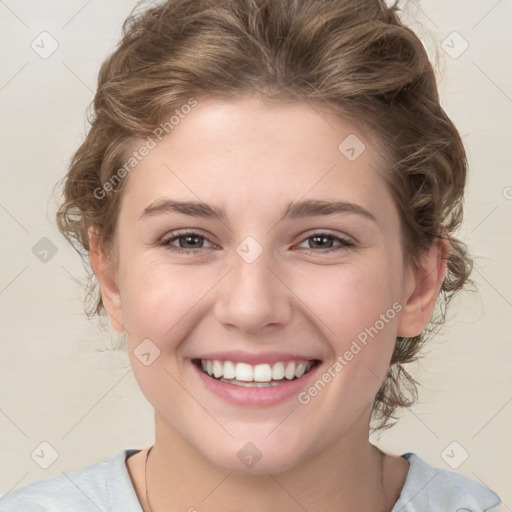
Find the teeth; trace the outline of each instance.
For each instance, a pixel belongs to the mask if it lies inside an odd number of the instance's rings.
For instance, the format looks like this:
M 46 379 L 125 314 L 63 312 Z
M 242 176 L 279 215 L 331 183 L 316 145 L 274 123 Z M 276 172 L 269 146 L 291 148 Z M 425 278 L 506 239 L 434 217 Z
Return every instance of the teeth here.
M 254 366 L 253 380 L 257 382 L 270 382 L 272 379 L 272 367 L 268 364 L 261 364 Z
M 223 374 L 223 366 L 221 362 L 217 360 L 214 360 L 213 363 L 213 374 L 215 378 L 218 378 L 222 376 Z
M 236 374 L 234 362 L 233 364 L 231 361 L 226 361 L 224 362 L 223 375 L 224 379 L 234 379 Z
M 253 368 L 251 365 L 244 363 L 237 363 L 235 367 L 235 379 L 239 381 L 246 381 L 248 382 L 253 381 Z
M 297 367 L 295 371 L 295 377 L 299 377 L 303 375 L 305 372 L 306 364 L 304 363 L 300 363 Z
M 281 382 L 272 381 L 270 382 L 243 382 L 235 380 L 227 380 L 223 378 L 218 379 L 223 382 L 236 385 L 242 387 L 264 387 L 277 386 L 281 384 Z
M 279 380 L 284 378 L 285 374 L 285 368 L 284 363 L 280 362 L 273 364 L 272 371 L 272 379 L 275 380 Z
M 294 362 L 290 362 L 286 367 L 285 372 L 285 377 L 290 380 L 294 378 L 295 376 L 295 364 Z
M 232 384 L 241 385 L 245 385 L 253 387 L 263 387 L 267 385 L 276 385 L 280 383 L 273 381 L 290 380 L 299 378 L 309 371 L 313 365 L 313 361 L 299 361 L 277 362 L 273 364 L 265 364 L 251 365 L 246 363 L 215 360 L 200 361 L 202 371 L 209 375 L 224 382 L 231 381 Z

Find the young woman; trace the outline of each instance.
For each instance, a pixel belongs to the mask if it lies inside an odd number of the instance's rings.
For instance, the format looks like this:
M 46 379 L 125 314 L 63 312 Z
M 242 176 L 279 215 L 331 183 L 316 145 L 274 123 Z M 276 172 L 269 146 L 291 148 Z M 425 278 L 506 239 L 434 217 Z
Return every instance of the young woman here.
M 411 451 L 398 457 L 381 451 L 367 439 L 372 420 L 383 429 L 397 408 L 412 404 L 405 390 L 410 379 L 400 366 L 415 359 L 429 332 L 444 321 L 443 306 L 468 280 L 472 264 L 464 246 L 453 234 L 460 225 L 467 164 L 464 148 L 456 129 L 440 105 L 433 71 L 421 42 L 381 0 L 170 0 L 126 21 L 123 41 L 101 68 L 91 131 L 71 162 L 58 219 L 60 231 L 88 258 L 99 285 L 96 313 L 107 314 L 114 329 L 124 334 L 133 371 L 142 391 L 155 410 L 155 443 L 144 450 L 128 449 L 103 462 L 17 489 L 0 501 L 0 510 L 164 512 L 169 511 L 293 511 L 440 512 L 505 510 L 494 491 L 454 472 L 432 467 Z M 434 322 L 436 304 L 440 306 L 441 316 Z

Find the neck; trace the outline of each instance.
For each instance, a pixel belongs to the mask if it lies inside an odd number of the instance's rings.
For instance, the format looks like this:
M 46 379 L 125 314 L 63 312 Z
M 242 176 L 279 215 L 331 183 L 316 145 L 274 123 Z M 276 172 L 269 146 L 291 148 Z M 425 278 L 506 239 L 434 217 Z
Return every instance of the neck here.
M 386 478 L 386 456 L 365 438 L 355 440 L 353 436 L 346 436 L 336 444 L 306 460 L 297 467 L 278 473 L 252 474 L 225 471 L 213 465 L 169 427 L 156 412 L 155 417 L 156 435 L 147 470 L 146 477 L 150 508 L 149 512 L 159 512 L 170 509 L 199 510 L 207 508 L 209 512 L 223 512 L 227 509 L 243 509 L 249 512 L 298 511 L 330 508 L 345 512 L 360 510 L 383 512 L 391 510 L 399 494 L 394 492 Z

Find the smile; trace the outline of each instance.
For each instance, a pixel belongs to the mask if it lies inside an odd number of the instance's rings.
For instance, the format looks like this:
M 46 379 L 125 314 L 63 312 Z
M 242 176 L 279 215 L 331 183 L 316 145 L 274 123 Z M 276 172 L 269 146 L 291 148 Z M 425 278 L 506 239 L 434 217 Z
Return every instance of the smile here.
M 318 360 L 279 361 L 272 363 L 267 363 L 252 365 L 247 363 L 217 360 L 194 359 L 194 362 L 203 373 L 219 381 L 237 386 L 248 387 L 261 387 L 278 386 L 284 383 L 299 379 L 310 371 L 316 364 Z

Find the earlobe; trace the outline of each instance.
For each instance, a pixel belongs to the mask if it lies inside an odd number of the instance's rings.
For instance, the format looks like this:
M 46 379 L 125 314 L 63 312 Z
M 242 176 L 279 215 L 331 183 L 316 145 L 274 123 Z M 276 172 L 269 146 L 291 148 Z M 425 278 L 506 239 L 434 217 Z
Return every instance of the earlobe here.
M 90 248 L 89 253 L 91 267 L 98 281 L 100 287 L 103 304 L 107 312 L 110 323 L 113 329 L 121 333 L 124 332 L 123 317 L 121 299 L 116 276 L 115 263 L 109 259 L 105 252 L 99 245 L 97 233 L 93 226 L 88 229 L 89 245 Z
M 418 335 L 426 328 L 432 317 L 438 295 L 446 275 L 449 246 L 448 240 L 441 238 L 437 238 L 422 259 L 421 267 L 417 269 L 409 268 L 405 284 L 405 291 L 402 303 L 403 307 L 398 324 L 397 337 L 413 337 Z

